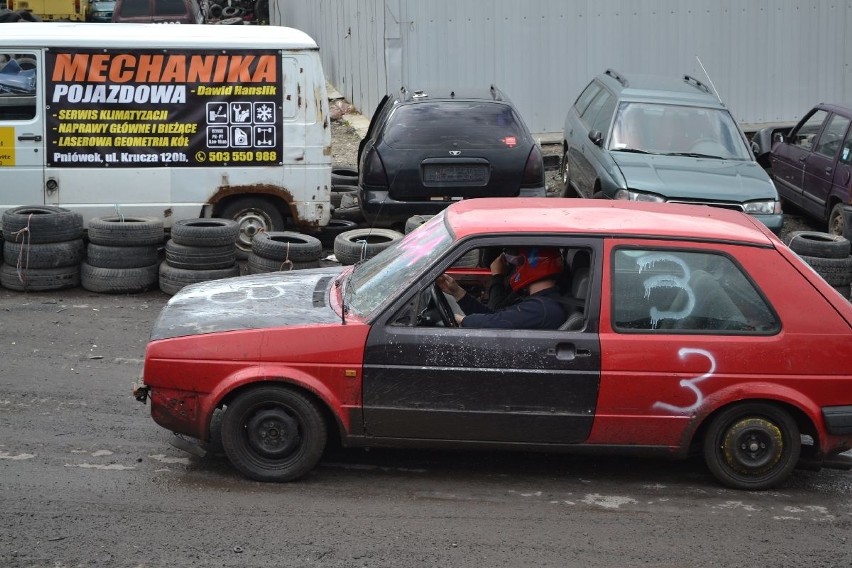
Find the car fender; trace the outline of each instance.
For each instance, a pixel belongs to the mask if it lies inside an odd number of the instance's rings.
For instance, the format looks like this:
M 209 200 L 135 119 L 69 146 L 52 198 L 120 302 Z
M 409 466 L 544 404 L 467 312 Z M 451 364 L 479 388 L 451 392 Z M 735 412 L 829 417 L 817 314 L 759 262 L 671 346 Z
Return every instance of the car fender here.
M 682 451 L 687 451 L 694 439 L 701 426 L 707 424 L 708 420 L 720 410 L 733 404 L 760 401 L 776 402 L 796 408 L 813 424 L 819 435 L 820 444 L 824 442 L 825 436 L 823 421 L 820 406 L 796 389 L 780 385 L 762 382 L 747 382 L 728 386 L 707 395 L 688 426 L 684 431 L 684 444 L 681 444 Z
M 232 395 L 242 388 L 264 383 L 280 383 L 289 384 L 309 392 L 331 411 L 341 429 L 347 433 L 350 429 L 350 417 L 343 407 L 360 403 L 360 388 L 350 388 L 348 383 L 343 396 L 348 400 L 343 400 L 339 393 L 334 392 L 320 379 L 301 369 L 285 365 L 269 364 L 241 368 L 227 377 L 223 377 L 201 403 L 200 417 L 203 429 L 203 439 L 207 439 L 209 426 L 213 411 Z M 355 380 L 360 381 L 361 373 L 359 369 Z

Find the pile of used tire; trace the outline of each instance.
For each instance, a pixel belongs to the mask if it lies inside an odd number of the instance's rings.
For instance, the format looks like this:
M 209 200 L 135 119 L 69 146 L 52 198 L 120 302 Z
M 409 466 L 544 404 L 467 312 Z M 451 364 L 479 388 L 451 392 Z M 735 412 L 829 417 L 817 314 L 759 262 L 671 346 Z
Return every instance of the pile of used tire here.
M 236 241 L 239 235 L 239 224 L 235 221 L 227 219 L 192 219 L 175 221 L 171 229 L 171 237 L 165 247 L 165 259 L 159 266 L 159 287 L 165 293 L 173 295 L 187 285 L 207 281 L 239 276 L 240 270 L 237 261 Z
M 401 233 L 390 229 L 372 228 L 358 228 L 339 234 L 334 241 L 334 254 L 340 264 L 350 265 L 372 257 L 390 246 L 405 236 Z
M 248 254 L 247 269 L 249 274 L 254 274 L 281 271 L 286 271 L 319 267 L 319 261 L 322 256 L 322 243 L 317 237 L 296 232 L 282 231 L 260 232 L 255 235 L 252 241 L 252 251 Z
M 22 291 L 49 291 L 77 287 L 80 283 L 80 266 L 86 253 L 83 238 L 83 220 L 80 214 L 61 207 L 49 206 L 22 206 L 6 210 L 2 215 L 3 253 L 3 263 L 0 267 L 0 285 L 11 290 Z
M 23 22 L 37 22 L 41 21 L 41 18 L 32 13 L 32 11 L 24 9 L 14 10 L 4 8 L 0 10 L 0 23 Z
M 357 223 L 364 221 L 358 200 L 358 169 L 347 166 L 332 166 L 331 181 L 332 185 L 330 198 L 332 206 L 332 220 L 339 220 Z
M 240 25 L 245 23 L 268 24 L 269 20 L 269 0 L 210 0 L 206 5 L 206 23 L 213 24 Z
M 158 285 L 159 250 L 165 238 L 163 223 L 160 219 L 141 217 L 108 216 L 89 220 L 87 256 L 81 267 L 80 285 L 86 290 L 99 293 L 122 294 L 139 293 L 156 289 Z
M 795 252 L 821 276 L 830 285 L 846 299 L 852 299 L 852 247 L 849 240 L 842 236 L 812 231 L 796 231 L 789 234 L 785 240 L 790 249 Z

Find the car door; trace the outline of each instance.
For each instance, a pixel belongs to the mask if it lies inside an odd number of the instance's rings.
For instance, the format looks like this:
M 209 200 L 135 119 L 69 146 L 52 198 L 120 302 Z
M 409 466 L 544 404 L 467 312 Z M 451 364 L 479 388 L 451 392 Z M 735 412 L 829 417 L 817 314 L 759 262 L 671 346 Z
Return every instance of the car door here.
M 803 184 L 803 200 L 802 207 L 813 216 L 819 218 L 825 218 L 828 212 L 826 210 L 828 198 L 831 193 L 835 175 L 835 164 L 851 120 L 838 114 L 832 114 L 814 146 L 814 151 L 807 156 L 804 163 Z
M 576 443 L 586 439 L 592 426 L 599 382 L 600 356 L 597 316 L 599 303 L 600 261 L 593 262 L 591 282 L 585 303 L 585 324 L 581 331 L 481 329 L 412 325 L 412 314 L 419 311 L 431 293 L 432 282 L 453 262 L 445 260 L 426 276 L 421 285 L 404 296 L 374 323 L 366 343 L 363 373 L 363 413 L 366 432 L 373 437 L 416 440 L 515 443 Z M 596 260 L 600 243 L 594 240 L 561 240 L 545 243 L 537 239 L 538 244 L 586 248 Z M 456 251 L 457 258 L 469 251 L 474 244 Z
M 42 67 L 41 53 L 37 51 L 0 51 L 0 209 L 22 205 L 44 204 L 44 118 L 40 71 Z
M 835 167 L 834 172 L 832 193 L 838 196 L 843 203 L 848 204 L 852 204 L 852 128 L 850 128 L 841 147 Z
M 815 141 L 828 117 L 829 113 L 822 109 L 815 109 L 804 118 L 800 122 L 783 142 L 777 145 L 773 151 L 771 163 L 777 189 L 781 197 L 800 207 L 804 207 L 803 187 L 805 163 L 813 149 Z
M 567 147 L 564 159 L 566 160 L 569 180 L 578 191 L 581 196 L 590 197 L 587 186 L 583 184 L 580 173 L 581 161 L 583 154 L 582 148 L 587 140 L 588 128 L 581 118 L 586 112 L 593 99 L 601 92 L 602 86 L 593 80 L 583 91 L 567 115 L 564 127 L 564 137 Z
M 608 180 L 609 176 L 606 165 L 608 158 L 607 152 L 604 148 L 609 127 L 615 109 L 616 97 L 604 88 L 594 98 L 580 118 L 583 128 L 583 136 L 577 140 L 579 150 L 575 159 L 576 165 L 572 174 L 576 176 L 577 184 L 583 197 L 594 197 L 596 192 L 596 181 L 600 178 Z M 591 133 L 600 133 L 599 143 L 589 138 Z M 602 185 L 609 185 L 608 181 L 603 181 Z
M 366 133 L 359 144 L 357 155 L 357 162 L 360 170 L 361 159 L 364 149 L 367 143 L 372 141 L 377 132 L 379 123 L 383 121 L 392 106 L 389 95 L 385 95 L 378 104 L 375 111 L 372 116 Z

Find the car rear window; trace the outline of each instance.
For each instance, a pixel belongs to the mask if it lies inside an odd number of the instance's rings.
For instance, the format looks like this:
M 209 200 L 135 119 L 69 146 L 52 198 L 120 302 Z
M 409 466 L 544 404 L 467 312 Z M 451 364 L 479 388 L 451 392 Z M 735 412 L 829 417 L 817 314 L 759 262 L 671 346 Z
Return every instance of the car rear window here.
M 384 136 L 385 142 L 393 148 L 444 148 L 449 143 L 456 143 L 466 148 L 497 148 L 514 147 L 527 139 L 520 119 L 509 105 L 486 102 L 454 101 L 437 101 L 433 103 L 419 103 L 411 105 L 404 105 L 394 110 L 388 120 Z

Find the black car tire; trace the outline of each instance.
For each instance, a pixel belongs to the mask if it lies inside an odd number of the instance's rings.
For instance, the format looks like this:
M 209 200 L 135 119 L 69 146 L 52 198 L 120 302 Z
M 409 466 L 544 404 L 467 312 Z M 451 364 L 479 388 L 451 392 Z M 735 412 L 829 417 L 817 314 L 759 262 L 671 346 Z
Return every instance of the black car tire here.
M 332 249 L 335 238 L 341 233 L 358 228 L 357 223 L 351 220 L 332 218 L 327 225 L 313 235 L 319 239 L 324 249 Z
M 342 265 L 354 264 L 363 259 L 371 258 L 397 241 L 401 239 L 404 235 L 400 232 L 388 229 L 374 228 L 363 228 L 344 232 L 336 237 L 334 243 L 334 252 L 337 259 Z
M 28 292 L 53 291 L 77 287 L 80 283 L 80 265 L 55 268 L 30 269 L 22 270 L 20 276 L 15 266 L 2 263 L 0 267 L 0 285 L 10 290 Z
M 89 242 L 102 245 L 113 246 L 126 246 L 161 245 L 166 237 L 162 220 L 153 218 L 109 216 L 91 219 L 89 223 L 88 236 Z
M 852 281 L 852 256 L 848 256 L 844 258 L 831 258 L 815 257 L 800 255 L 803 260 L 808 264 L 831 286 L 848 286 Z
M 249 274 L 254 274 L 283 271 L 283 272 L 320 267 L 318 261 L 305 261 L 301 262 L 282 260 L 270 259 L 259 256 L 255 253 L 249 253 L 246 265 L 247 270 Z
M 331 179 L 332 187 L 339 186 L 357 186 L 359 174 L 357 168 L 346 166 L 333 166 L 331 172 Z
M 176 243 L 172 240 L 167 241 L 165 248 L 165 258 L 170 266 L 191 270 L 207 270 L 228 268 L 236 264 L 236 249 L 233 244 L 221 246 L 193 246 Z
M 3 258 L 6 264 L 14 266 L 19 264 L 24 268 L 57 268 L 81 264 L 85 256 L 85 245 L 82 238 L 72 240 L 51 243 L 31 244 L 16 243 L 7 241 L 3 243 Z
M 83 236 L 83 220 L 80 214 L 61 207 L 51 206 L 20 206 L 5 211 L 2 215 L 2 227 L 4 239 L 9 242 L 38 244 L 74 240 Z
M 230 202 L 221 210 L 219 217 L 236 221 L 239 227 L 239 233 L 236 243 L 238 250 L 238 255 L 244 258 L 251 250 L 252 241 L 255 235 L 263 232 L 276 231 L 283 231 L 285 226 L 284 217 L 272 202 L 262 197 L 242 197 Z
M 850 256 L 850 242 L 845 238 L 839 235 L 814 231 L 794 231 L 787 236 L 786 243 L 790 249 L 800 255 L 812 257 L 817 257 L 841 259 Z
M 154 245 L 145 245 L 129 247 L 122 247 L 89 243 L 87 249 L 86 262 L 93 267 L 112 269 L 138 268 L 158 263 L 158 247 Z
M 417 228 L 422 225 L 427 221 L 435 215 L 413 215 L 406 220 L 404 226 L 404 234 L 408 234 Z
M 156 289 L 158 285 L 158 267 L 157 263 L 142 267 L 132 268 L 108 268 L 96 267 L 84 261 L 81 266 L 80 275 L 81 286 L 86 290 L 99 293 L 125 294 L 140 293 Z
M 171 240 L 176 244 L 201 247 L 216 247 L 228 245 L 234 247 L 240 231 L 239 223 L 231 219 L 208 218 L 200 219 L 187 219 L 176 221 L 171 228 Z
M 317 261 L 322 255 L 322 245 L 318 238 L 302 233 L 282 231 L 280 232 L 267 232 L 256 235 L 252 244 L 252 252 L 261 257 L 278 261 L 289 260 L 296 262 L 308 262 Z
M 171 266 L 165 261 L 159 265 L 159 287 L 165 294 L 174 295 L 184 287 L 189 285 L 208 281 L 240 276 L 240 268 L 236 264 L 232 267 L 220 269 L 200 270 L 190 270 Z
M 245 476 L 258 481 L 284 482 L 294 480 L 308 473 L 319 461 L 327 441 L 327 427 L 316 404 L 306 396 L 289 388 L 276 386 L 264 386 L 251 389 L 237 396 L 227 407 L 222 420 L 221 437 L 225 453 L 232 465 Z
M 759 490 L 772 488 L 787 479 L 797 464 L 801 449 L 799 428 L 789 413 L 779 407 L 766 403 L 755 402 L 734 405 L 723 410 L 712 419 L 704 437 L 704 455 L 707 466 L 713 474 L 722 484 L 736 489 Z

